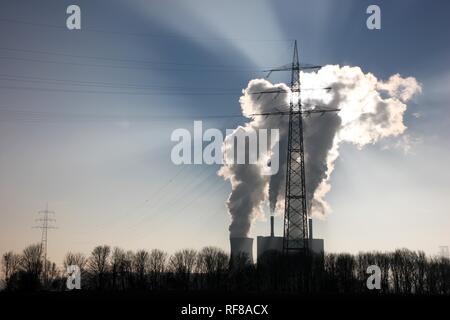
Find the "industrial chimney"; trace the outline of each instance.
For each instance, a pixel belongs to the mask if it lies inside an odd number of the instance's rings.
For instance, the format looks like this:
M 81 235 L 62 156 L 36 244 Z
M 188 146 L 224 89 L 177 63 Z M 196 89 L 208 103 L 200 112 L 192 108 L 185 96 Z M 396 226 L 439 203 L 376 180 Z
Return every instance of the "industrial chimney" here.
M 273 214 L 270 218 L 270 236 L 273 237 L 274 237 L 274 218 Z
M 244 254 L 247 256 L 250 263 L 253 263 L 253 238 L 243 237 L 230 237 L 230 244 L 231 258 L 236 257 L 242 254 Z
M 308 218 L 309 226 L 309 239 L 311 239 L 312 241 L 313 237 L 313 227 L 312 218 L 310 218 L 309 220 Z

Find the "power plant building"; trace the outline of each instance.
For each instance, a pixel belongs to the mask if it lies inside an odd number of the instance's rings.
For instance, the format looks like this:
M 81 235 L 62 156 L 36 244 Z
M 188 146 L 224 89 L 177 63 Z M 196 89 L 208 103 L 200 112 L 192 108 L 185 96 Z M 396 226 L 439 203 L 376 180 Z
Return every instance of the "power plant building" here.
M 283 252 L 283 237 L 274 235 L 274 217 L 270 216 L 270 236 L 257 236 L 257 259 L 266 252 L 271 251 Z M 253 256 L 253 238 L 245 237 L 230 237 L 230 241 L 231 257 L 235 257 L 245 255 L 248 259 L 250 263 L 254 263 Z M 312 253 L 320 255 L 324 254 L 324 239 L 313 239 L 312 219 L 308 219 L 309 226 L 307 244 Z
M 257 259 L 266 252 L 273 251 L 283 252 L 283 237 L 278 237 L 274 235 L 274 218 L 272 215 L 270 221 L 271 229 L 270 236 L 257 236 Z M 311 251 L 316 254 L 323 255 L 324 253 L 324 239 L 314 239 L 313 236 L 312 223 L 312 219 L 309 219 L 309 236 L 307 240 L 308 246 Z

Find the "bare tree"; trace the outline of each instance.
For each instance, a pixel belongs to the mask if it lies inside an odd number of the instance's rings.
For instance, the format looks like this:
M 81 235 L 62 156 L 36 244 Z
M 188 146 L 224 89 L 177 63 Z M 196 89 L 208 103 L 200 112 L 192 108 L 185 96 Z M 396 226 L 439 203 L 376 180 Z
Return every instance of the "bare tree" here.
M 133 268 L 134 252 L 130 251 L 125 252 L 123 249 L 116 247 L 113 251 L 111 258 L 112 285 L 114 289 L 118 288 L 119 284 L 122 290 L 126 289 L 134 284 L 133 273 Z
M 15 275 L 19 271 L 20 259 L 21 259 L 20 255 L 16 254 L 11 251 L 10 251 L 2 255 L 2 271 L 4 275 L 5 279 L 6 288 L 10 290 L 11 284 L 11 277 Z
M 109 258 L 111 250 L 109 246 L 105 245 L 101 246 L 98 246 L 94 248 L 88 261 L 87 265 L 89 271 L 96 281 L 97 289 L 103 289 L 105 285 L 106 275 L 109 269 Z
M 167 257 L 167 253 L 161 250 L 157 249 L 152 249 L 149 255 L 149 268 L 151 284 L 152 288 L 159 288 L 162 283 L 162 276 L 166 270 Z
M 434 265 L 435 263 L 434 270 L 436 275 L 435 278 L 435 282 L 434 285 L 436 294 L 446 295 L 450 295 L 450 259 L 442 257 L 434 259 Z
M 423 294 L 425 290 L 425 275 L 427 263 L 427 259 L 425 254 L 423 251 L 419 251 L 415 257 L 413 262 L 414 264 L 414 272 L 413 277 L 414 289 L 414 293 L 419 294 Z
M 122 288 L 123 290 L 127 288 L 128 287 L 134 287 L 134 278 L 133 269 L 134 253 L 130 250 L 125 253 L 124 259 L 121 270 Z
M 222 249 L 214 247 L 205 247 L 199 253 L 189 248 L 175 252 L 169 260 L 166 252 L 156 249 L 149 252 L 142 250 L 134 252 L 116 248 L 111 252 L 110 246 L 95 247 L 88 259 L 82 254 L 69 252 L 64 258 L 64 267 L 75 264 L 87 272 L 87 279 L 93 279 L 85 288 L 126 290 L 132 288 L 157 290 L 163 288 L 182 289 L 228 289 L 234 291 L 244 290 L 300 292 L 361 293 L 369 292 L 365 284 L 368 276 L 366 270 L 369 265 L 378 265 L 381 270 L 382 294 L 419 294 L 446 295 L 450 294 L 450 260 L 445 258 L 428 258 L 425 253 L 403 249 L 391 253 L 372 252 L 355 255 L 345 254 L 328 254 L 317 259 L 313 256 L 307 257 L 300 255 L 285 255 L 275 252 L 269 252 L 259 257 L 257 266 L 250 263 L 247 254 L 238 254 L 230 258 Z M 42 249 L 39 243 L 25 248 L 20 256 L 11 252 L 3 254 L 1 261 L 1 270 L 4 275 L 8 289 L 32 291 L 42 287 L 43 262 Z M 46 260 L 48 282 L 44 284 L 44 288 L 61 288 L 63 284 L 57 265 Z
M 243 252 L 239 252 L 239 253 L 231 255 L 229 262 L 229 287 L 233 290 L 240 291 L 238 290 L 244 289 L 246 290 L 251 287 L 252 275 L 254 270 L 253 266 L 250 262 L 249 254 Z
M 71 265 L 75 265 L 79 267 L 81 272 L 85 269 L 87 262 L 87 260 L 84 254 L 80 253 L 74 253 L 70 252 L 66 254 L 66 255 L 63 262 L 64 268 L 64 269 L 68 269 L 66 268 Z
M 118 282 L 120 281 L 119 278 L 123 273 L 124 266 L 125 260 L 125 252 L 122 248 L 115 247 L 112 254 L 111 259 L 112 286 L 114 290 L 117 286 Z
M 30 290 L 36 290 L 40 285 L 40 277 L 42 273 L 43 269 L 42 252 L 42 247 L 39 243 L 34 245 L 31 245 L 24 249 L 20 261 L 20 268 L 22 272 L 21 278 L 22 288 Z
M 390 261 L 389 254 L 385 253 L 377 252 L 374 253 L 375 259 L 375 264 L 380 267 L 381 271 L 381 288 L 382 292 L 387 293 L 390 291 L 389 277 L 390 273 Z
M 177 280 L 179 280 L 187 289 L 191 279 L 191 275 L 196 265 L 196 260 L 197 252 L 192 249 L 184 249 L 174 253 L 169 260 L 169 265 L 171 270 L 175 276 Z
M 133 266 L 133 270 L 137 277 L 137 280 L 140 288 L 145 288 L 146 284 L 146 275 L 148 271 L 149 267 L 150 258 L 148 252 L 144 250 L 139 250 L 134 256 Z
M 214 247 L 205 247 L 198 253 L 197 258 L 197 270 L 205 276 L 208 287 L 218 287 L 222 276 L 228 268 L 229 260 L 228 256 L 222 249 Z
M 391 254 L 391 259 L 390 263 L 391 267 L 393 284 L 394 292 L 399 293 L 407 294 L 412 293 L 412 288 L 414 272 L 414 261 L 417 255 L 416 253 L 411 251 L 407 249 L 399 249 Z
M 60 275 L 60 271 L 59 269 L 54 262 L 47 260 L 46 262 L 47 266 L 46 267 L 47 273 L 47 277 L 46 281 L 47 281 L 46 285 L 48 285 L 52 287 L 55 285 L 55 281 L 57 280 Z
M 24 249 L 21 258 L 20 262 L 20 266 L 23 271 L 39 275 L 41 273 L 43 265 L 42 264 L 42 248 L 40 244 L 34 244 L 36 245 L 31 245 Z

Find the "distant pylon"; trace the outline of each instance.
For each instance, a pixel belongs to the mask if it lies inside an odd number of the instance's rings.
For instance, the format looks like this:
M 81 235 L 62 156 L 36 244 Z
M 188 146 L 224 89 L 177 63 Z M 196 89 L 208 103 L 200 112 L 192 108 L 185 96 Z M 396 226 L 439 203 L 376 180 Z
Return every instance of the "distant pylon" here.
M 34 227 L 42 230 L 41 239 L 41 252 L 43 260 L 44 276 L 44 283 L 48 282 L 47 281 L 47 255 L 48 233 L 48 229 L 55 229 L 57 228 L 49 223 L 57 221 L 49 216 L 55 215 L 55 212 L 48 209 L 48 202 L 46 205 L 46 209 L 38 212 L 42 217 L 35 220 L 41 224 Z
M 449 247 L 447 246 L 439 246 L 440 250 L 440 256 L 444 258 L 450 258 Z

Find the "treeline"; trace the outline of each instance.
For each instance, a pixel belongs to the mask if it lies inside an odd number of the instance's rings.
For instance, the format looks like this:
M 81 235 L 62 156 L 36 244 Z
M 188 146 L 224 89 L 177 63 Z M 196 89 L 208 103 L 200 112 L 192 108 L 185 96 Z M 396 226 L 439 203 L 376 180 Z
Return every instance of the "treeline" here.
M 81 290 L 119 291 L 133 290 L 146 291 L 171 290 L 204 290 L 227 291 L 336 293 L 351 294 L 369 292 L 365 283 L 369 276 L 366 272 L 368 266 L 377 265 L 381 270 L 381 290 L 376 291 L 381 294 L 419 294 L 450 295 L 450 260 L 445 258 L 429 258 L 422 252 L 416 252 L 404 249 L 389 253 L 373 252 L 354 255 L 348 254 L 328 254 L 324 256 L 308 255 L 293 255 L 285 256 L 277 252 L 269 252 L 261 256 L 257 264 L 251 264 L 245 255 L 230 257 L 224 250 L 213 247 L 206 247 L 201 250 L 185 249 L 176 252 L 172 255 L 157 249 L 152 250 L 126 251 L 120 248 L 112 248 L 106 245 L 95 247 L 89 256 L 79 253 L 68 253 L 64 258 L 62 271 L 51 261 L 43 261 L 41 246 L 37 244 L 28 247 L 20 254 L 9 252 L 2 255 L 3 289 L 8 291 L 30 291 L 45 290 L 66 291 L 67 267 L 76 264 L 81 270 Z

